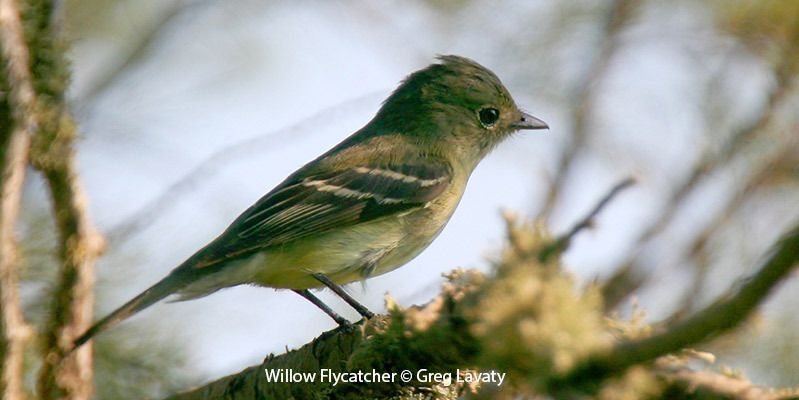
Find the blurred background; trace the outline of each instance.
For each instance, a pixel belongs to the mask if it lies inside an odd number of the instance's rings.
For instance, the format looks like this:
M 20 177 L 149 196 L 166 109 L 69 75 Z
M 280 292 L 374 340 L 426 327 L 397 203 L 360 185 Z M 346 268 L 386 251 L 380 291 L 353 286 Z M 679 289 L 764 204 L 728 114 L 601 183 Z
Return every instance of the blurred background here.
M 386 292 L 406 306 L 423 303 L 437 294 L 443 273 L 459 266 L 489 271 L 491 257 L 503 246 L 502 209 L 545 222 L 553 234 L 562 233 L 588 212 L 615 183 L 632 176 L 638 183 L 618 196 L 597 219 L 594 228 L 579 235 L 564 257 L 566 266 L 584 284 L 608 281 L 609 307 L 627 316 L 638 306 L 650 321 L 677 320 L 715 299 L 754 270 L 766 250 L 799 214 L 799 119 L 796 74 L 799 69 L 799 2 L 772 0 L 691 1 L 597 0 L 477 1 L 290 1 L 68 0 L 62 3 L 74 71 L 70 103 L 82 133 L 77 149 L 81 176 L 90 196 L 90 212 L 110 243 L 98 266 L 98 316 L 112 310 L 168 273 L 171 269 L 222 231 L 236 216 L 295 169 L 366 124 L 402 77 L 433 62 L 437 53 L 468 56 L 496 72 L 523 109 L 548 122 L 552 130 L 521 133 L 503 144 L 476 169 L 457 213 L 437 241 L 408 266 L 350 288 L 371 310 L 383 312 Z M 271 354 L 305 344 L 335 323 L 294 292 L 239 286 L 190 303 L 160 303 L 97 339 L 97 398 L 156 396 L 239 371 Z M 719 362 L 766 386 L 799 385 L 799 318 L 796 314 L 799 280 L 785 282 L 750 323 L 702 348 L 719 356 Z M 26 266 L 23 296 L 29 320 L 40 322 L 55 263 L 47 195 L 40 177 L 32 173 L 26 187 L 22 219 Z M 358 315 L 335 297 L 322 291 L 321 298 L 354 322 Z

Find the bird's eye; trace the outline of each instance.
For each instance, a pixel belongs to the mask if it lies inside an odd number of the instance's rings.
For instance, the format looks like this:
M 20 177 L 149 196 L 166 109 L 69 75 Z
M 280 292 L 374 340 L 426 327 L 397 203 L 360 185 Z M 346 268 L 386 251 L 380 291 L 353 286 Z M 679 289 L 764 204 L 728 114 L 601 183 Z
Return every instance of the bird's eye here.
M 495 108 L 484 108 L 479 111 L 478 115 L 480 120 L 480 121 L 484 126 L 489 127 L 495 124 L 499 118 L 499 111 Z

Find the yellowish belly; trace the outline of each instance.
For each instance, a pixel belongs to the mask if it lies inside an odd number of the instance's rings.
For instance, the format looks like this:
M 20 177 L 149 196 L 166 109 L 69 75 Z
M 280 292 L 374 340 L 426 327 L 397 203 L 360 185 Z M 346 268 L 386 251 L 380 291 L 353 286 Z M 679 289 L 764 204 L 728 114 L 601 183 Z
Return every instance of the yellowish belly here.
M 253 280 L 258 285 L 280 288 L 302 289 L 320 287 L 320 283 L 310 275 L 314 273 L 322 273 L 338 284 L 344 284 L 387 273 L 408 262 L 426 248 L 440 232 L 454 209 L 454 205 L 433 203 L 430 207 L 399 216 L 386 218 L 352 227 L 345 230 L 304 240 L 300 240 L 269 250 L 256 262 L 260 264 Z M 460 196 L 450 200 L 457 202 Z

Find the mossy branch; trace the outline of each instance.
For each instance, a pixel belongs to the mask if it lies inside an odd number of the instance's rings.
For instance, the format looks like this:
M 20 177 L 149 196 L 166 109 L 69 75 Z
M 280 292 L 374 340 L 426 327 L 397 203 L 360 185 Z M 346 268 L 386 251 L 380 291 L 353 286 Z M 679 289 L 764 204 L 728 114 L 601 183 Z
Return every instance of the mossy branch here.
M 1 0 L 0 5 L 0 65 L 2 69 L 0 73 L 0 312 L 0 358 L 2 363 L 0 383 L 0 397 L 7 399 L 20 399 L 25 397 L 24 382 L 24 358 L 25 348 L 32 330 L 24 319 L 19 292 L 19 253 L 15 231 L 21 200 L 32 135 L 36 133 L 36 121 L 33 114 L 35 96 L 32 83 L 28 48 L 25 42 L 18 4 L 12 0 Z
M 31 105 L 21 111 L 35 120 L 36 132 L 31 138 L 30 161 L 34 168 L 44 175 L 49 190 L 59 238 L 58 253 L 62 263 L 47 322 L 42 333 L 42 348 L 43 360 L 38 379 L 38 396 L 43 399 L 59 398 L 90 399 L 92 389 L 92 370 L 91 347 L 86 347 L 65 358 L 64 353 L 74 338 L 88 327 L 92 319 L 94 275 L 94 262 L 103 247 L 103 240 L 94 228 L 88 214 L 86 196 L 79 181 L 72 144 L 76 135 L 76 128 L 65 103 L 65 93 L 69 83 L 69 65 L 65 56 L 65 44 L 58 25 L 59 18 L 52 14 L 59 8 L 50 0 L 29 0 L 18 7 L 24 34 L 24 42 L 29 52 L 31 71 Z M 12 0 L 7 0 L 8 4 L 17 4 Z
M 774 247 L 770 257 L 756 274 L 744 281 L 741 287 L 732 295 L 718 300 L 693 316 L 678 324 L 667 328 L 662 332 L 643 339 L 623 342 L 606 352 L 589 357 L 566 375 L 551 382 L 556 387 L 570 387 L 583 384 L 587 381 L 600 380 L 638 364 L 648 362 L 696 343 L 703 342 L 742 323 L 768 295 L 778 283 L 789 276 L 799 262 L 799 223 Z
M 355 399 L 380 398 L 415 399 L 419 398 L 454 399 L 469 391 L 488 398 L 514 398 L 521 395 L 546 395 L 561 399 L 584 398 L 620 398 L 625 392 L 634 398 L 750 399 L 749 393 L 768 393 L 770 399 L 786 399 L 795 392 L 782 393 L 763 389 L 743 380 L 708 371 L 695 371 L 685 367 L 682 349 L 698 344 L 740 323 L 790 271 L 799 258 L 799 225 L 780 242 L 763 268 L 734 295 L 720 301 L 683 323 L 652 335 L 650 327 L 639 327 L 639 321 L 623 321 L 605 316 L 600 290 L 593 284 L 581 290 L 571 276 L 562 269 L 556 256 L 542 264 L 539 255 L 554 242 L 537 228 L 508 221 L 508 246 L 489 277 L 474 271 L 459 270 L 449 275 L 440 295 L 426 305 L 404 309 L 387 299 L 390 313 L 349 327 L 330 331 L 302 347 L 279 356 L 269 355 L 263 363 L 186 393 L 170 397 L 176 400 L 223 398 L 234 399 L 266 398 Z M 394 373 L 396 377 L 380 384 L 322 382 L 321 375 L 325 368 L 337 373 Z M 502 373 L 506 378 L 501 386 L 458 381 L 454 373 L 458 370 Z M 450 374 L 451 381 L 423 382 L 415 379 L 405 382 L 398 378 L 405 369 L 415 378 L 420 370 Z M 276 371 L 315 374 L 314 379 L 274 382 Z M 733 394 L 718 382 L 734 382 L 748 391 Z

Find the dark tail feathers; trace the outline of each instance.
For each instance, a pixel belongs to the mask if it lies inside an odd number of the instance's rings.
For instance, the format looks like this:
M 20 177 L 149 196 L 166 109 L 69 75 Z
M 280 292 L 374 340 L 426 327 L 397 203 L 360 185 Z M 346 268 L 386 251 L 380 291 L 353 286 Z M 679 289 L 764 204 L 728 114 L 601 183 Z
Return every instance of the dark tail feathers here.
M 178 276 L 171 274 L 120 307 L 107 316 L 97 322 L 82 335 L 76 339 L 72 350 L 76 349 L 88 341 L 94 336 L 99 333 L 109 329 L 138 312 L 150 306 L 178 290 L 182 285 Z

